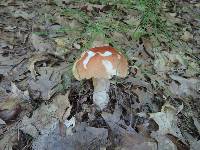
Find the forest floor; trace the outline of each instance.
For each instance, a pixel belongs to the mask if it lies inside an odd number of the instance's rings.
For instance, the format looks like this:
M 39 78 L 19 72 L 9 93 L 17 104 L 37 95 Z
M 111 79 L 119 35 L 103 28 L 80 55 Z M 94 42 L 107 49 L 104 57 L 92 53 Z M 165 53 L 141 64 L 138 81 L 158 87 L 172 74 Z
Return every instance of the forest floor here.
M 41 0 L 0 0 L 0 150 L 7 150 L 81 150 L 94 150 L 98 149 L 105 150 L 150 150 L 199 150 L 200 144 L 200 2 L 196 0 L 140 0 L 136 1 L 126 0 Z M 111 85 L 109 93 L 110 101 L 106 109 L 102 111 L 98 111 L 92 100 L 93 89 L 92 80 L 77 81 L 72 75 L 72 67 L 75 60 L 84 51 L 90 48 L 92 42 L 100 36 L 106 42 L 122 52 L 128 60 L 129 66 L 129 75 L 125 78 L 114 77 L 111 81 Z

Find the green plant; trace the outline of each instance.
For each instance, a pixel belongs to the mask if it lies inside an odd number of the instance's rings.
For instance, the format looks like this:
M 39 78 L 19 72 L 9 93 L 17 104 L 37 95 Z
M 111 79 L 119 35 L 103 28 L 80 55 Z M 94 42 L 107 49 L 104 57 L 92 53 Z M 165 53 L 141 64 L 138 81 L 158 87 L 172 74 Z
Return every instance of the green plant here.
M 139 1 L 125 0 L 122 1 L 118 0 L 87 0 L 83 1 L 83 0 L 77 1 L 79 0 L 73 0 L 74 4 L 78 3 L 87 2 L 86 6 L 87 5 L 97 4 L 100 5 L 111 5 L 110 9 L 102 13 L 98 11 L 98 13 L 94 11 L 92 15 L 78 8 L 67 8 L 61 9 L 61 15 L 66 17 L 71 20 L 75 20 L 81 23 L 81 29 L 74 29 L 76 30 L 71 29 L 63 28 L 56 32 L 62 32 L 71 34 L 76 33 L 82 37 L 78 38 L 82 40 L 82 49 L 89 48 L 91 44 L 97 35 L 103 34 L 106 42 L 112 43 L 114 45 L 120 45 L 112 37 L 112 33 L 117 32 L 125 35 L 133 31 L 132 38 L 136 40 L 140 39 L 140 37 L 145 36 L 155 36 L 158 40 L 159 38 L 163 39 L 163 37 L 169 41 L 172 41 L 170 32 L 167 29 L 166 23 L 161 18 L 160 12 L 161 10 L 161 0 L 137 0 Z M 123 21 L 127 17 L 126 12 L 136 11 L 135 10 L 140 12 L 140 19 L 137 19 L 140 21 L 139 25 L 135 24 L 130 24 Z M 138 17 L 139 16 L 133 16 Z
M 162 21 L 161 13 L 162 15 L 161 7 L 162 1 L 160 0 L 139 0 L 136 6 L 134 7 L 137 9 L 141 12 L 141 20 L 139 25 L 136 29 L 133 35 L 137 39 L 144 35 L 153 36 L 155 36 L 158 40 L 162 34 L 166 40 L 167 39 L 168 41 L 172 41 L 172 35 L 169 31 L 165 21 L 163 19 Z

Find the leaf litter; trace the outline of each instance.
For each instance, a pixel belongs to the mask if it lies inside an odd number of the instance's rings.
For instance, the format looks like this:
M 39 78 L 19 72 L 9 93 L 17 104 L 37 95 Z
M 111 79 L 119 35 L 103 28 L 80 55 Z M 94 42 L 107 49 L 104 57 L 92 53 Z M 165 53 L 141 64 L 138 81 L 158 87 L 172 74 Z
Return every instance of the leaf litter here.
M 71 107 L 69 102 L 68 100 L 68 96 L 69 92 L 68 92 L 64 95 L 58 95 L 54 98 L 52 103 L 48 105 L 47 105 L 43 103 L 37 110 L 33 112 L 32 116 L 30 119 L 28 116 L 24 116 L 22 119 L 21 123 L 20 128 L 23 132 L 28 134 L 35 138 L 41 134 L 47 134 L 54 130 L 54 129 L 56 125 L 59 121 L 65 121 L 70 114 Z
M 149 6 L 145 5 L 145 1 L 133 2 L 126 1 L 120 2 L 112 1 L 108 2 L 60 1 L 28 1 L 0 1 L 0 47 L 0 149 L 12 150 L 19 149 L 58 149 L 62 150 L 66 148 L 71 149 L 175 149 L 188 149 L 197 150 L 199 146 L 199 125 L 200 111 L 199 106 L 199 61 L 200 57 L 199 48 L 199 5 L 197 1 L 190 2 L 186 1 L 162 2 L 162 9 L 159 20 L 153 13 L 158 22 L 157 29 L 153 29 L 154 25 L 145 15 L 153 10 L 145 11 Z M 113 78 L 109 94 L 111 99 L 106 110 L 102 112 L 97 111 L 92 102 L 92 86 L 91 81 L 78 82 L 73 79 L 71 70 L 74 61 L 82 51 L 88 49 L 98 33 L 103 33 L 106 42 L 124 52 L 129 60 L 129 76 L 124 80 Z M 160 19 L 167 23 L 164 29 Z M 142 23 L 146 19 L 147 26 Z M 171 40 L 170 33 L 173 39 Z
M 152 132 L 151 135 L 153 137 L 159 141 L 159 143 L 158 148 L 161 149 L 161 147 L 166 147 L 169 143 L 170 147 L 175 147 L 173 148 L 168 148 L 171 149 L 176 149 L 176 148 L 170 140 L 168 140 L 165 136 L 168 134 L 172 135 L 178 138 L 178 140 L 180 140 L 185 143 L 184 139 L 180 130 L 177 126 L 178 120 L 176 114 L 178 113 L 176 109 L 171 105 L 166 103 L 166 104 L 162 106 L 161 112 L 154 113 L 150 113 L 150 118 L 154 120 L 159 126 L 159 130 L 157 131 Z

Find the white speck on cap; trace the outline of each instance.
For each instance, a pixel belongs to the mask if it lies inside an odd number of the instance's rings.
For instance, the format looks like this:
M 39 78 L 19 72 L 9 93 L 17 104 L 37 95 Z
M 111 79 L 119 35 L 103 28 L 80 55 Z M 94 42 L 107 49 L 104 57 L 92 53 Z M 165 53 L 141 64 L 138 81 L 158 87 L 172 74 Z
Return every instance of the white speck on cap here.
M 112 52 L 108 51 L 104 52 L 102 55 L 102 53 L 98 53 L 102 56 L 111 56 L 112 54 Z
M 102 62 L 106 70 L 106 71 L 109 75 L 109 77 L 112 75 L 116 75 L 117 74 L 117 70 L 113 68 L 113 66 L 111 62 L 107 60 L 102 60 Z
M 85 70 L 87 68 L 86 64 L 87 65 L 89 61 L 95 54 L 95 53 L 91 51 L 87 51 L 88 56 L 87 56 L 83 62 L 83 63 Z

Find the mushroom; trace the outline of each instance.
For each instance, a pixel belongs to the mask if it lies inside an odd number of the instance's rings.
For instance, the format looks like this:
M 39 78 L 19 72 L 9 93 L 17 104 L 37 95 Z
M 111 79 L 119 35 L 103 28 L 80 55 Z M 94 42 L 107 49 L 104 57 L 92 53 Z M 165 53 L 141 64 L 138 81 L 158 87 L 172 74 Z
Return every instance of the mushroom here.
M 88 79 L 92 78 L 94 87 L 93 100 L 94 104 L 96 104 L 100 110 L 104 109 L 107 105 L 109 101 L 109 97 L 108 93 L 110 85 L 110 83 L 109 79 L 111 79 L 113 75 L 115 75 L 121 77 L 126 77 L 128 72 L 128 65 L 127 60 L 123 54 L 119 52 L 114 48 L 110 46 L 100 46 L 98 47 L 94 47 L 82 53 L 81 57 L 76 60 L 73 66 L 73 74 L 74 76 L 77 80 Z

